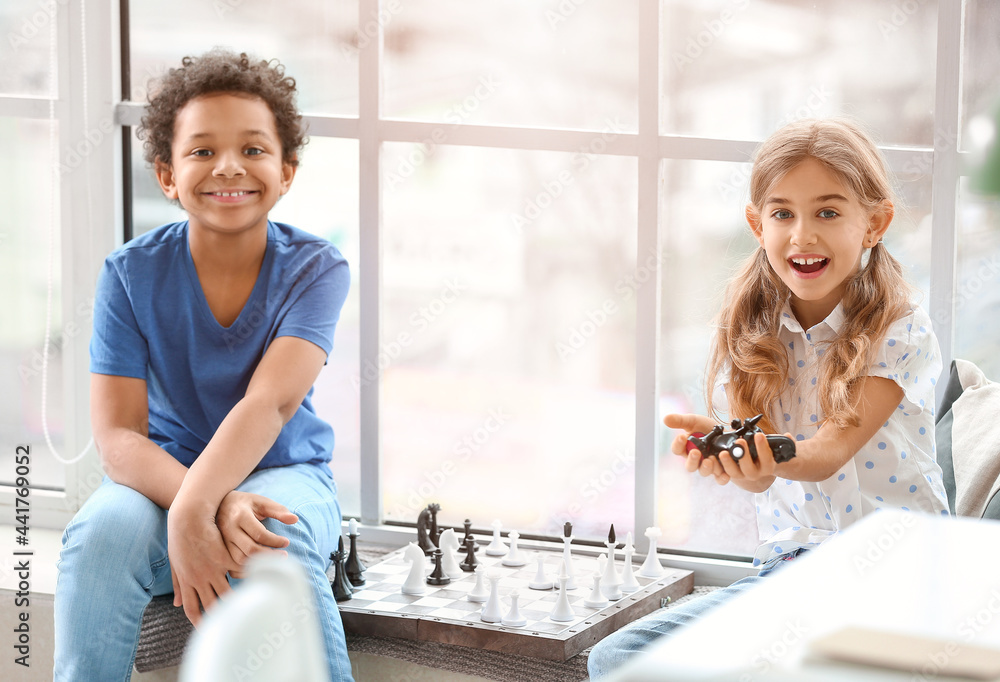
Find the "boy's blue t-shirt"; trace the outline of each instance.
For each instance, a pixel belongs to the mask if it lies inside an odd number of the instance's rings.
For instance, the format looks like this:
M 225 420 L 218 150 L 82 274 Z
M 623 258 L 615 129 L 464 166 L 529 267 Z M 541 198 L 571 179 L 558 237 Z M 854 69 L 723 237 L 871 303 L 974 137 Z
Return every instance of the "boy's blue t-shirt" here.
M 166 224 L 131 241 L 107 257 L 97 283 L 89 368 L 95 373 L 144 379 L 147 383 L 149 415 L 148 437 L 188 467 L 206 446 L 235 404 L 244 396 L 251 377 L 271 342 L 282 335 L 307 339 L 329 354 L 333 347 L 333 334 L 350 285 L 349 265 L 335 246 L 323 239 L 282 223 L 269 222 L 266 251 L 257 281 L 241 313 L 229 328 L 221 326 L 212 314 L 202 290 L 188 245 L 188 222 Z M 329 463 L 334 445 L 334 430 L 312 409 L 312 388 L 256 469 L 306 462 Z

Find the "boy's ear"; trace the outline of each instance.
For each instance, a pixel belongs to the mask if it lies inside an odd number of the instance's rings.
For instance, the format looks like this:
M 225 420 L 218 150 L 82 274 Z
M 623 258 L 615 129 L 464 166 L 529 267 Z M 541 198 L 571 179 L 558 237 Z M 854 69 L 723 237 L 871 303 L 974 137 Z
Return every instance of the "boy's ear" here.
M 163 192 L 168 199 L 175 200 L 179 198 L 176 184 L 173 176 L 172 165 L 164 163 L 158 156 L 154 163 L 154 171 L 158 182 Z
M 871 248 L 880 241 L 887 230 L 894 216 L 894 206 L 889 200 L 883 200 L 880 205 L 875 208 L 869 220 L 869 226 L 865 236 L 864 247 Z
M 745 210 L 745 213 L 747 221 L 753 234 L 763 248 L 763 242 L 761 222 L 761 218 L 759 213 L 752 203 L 748 203 Z
M 292 159 L 282 164 L 282 176 L 280 186 L 280 195 L 286 194 L 289 190 L 297 170 L 297 156 L 293 156 Z

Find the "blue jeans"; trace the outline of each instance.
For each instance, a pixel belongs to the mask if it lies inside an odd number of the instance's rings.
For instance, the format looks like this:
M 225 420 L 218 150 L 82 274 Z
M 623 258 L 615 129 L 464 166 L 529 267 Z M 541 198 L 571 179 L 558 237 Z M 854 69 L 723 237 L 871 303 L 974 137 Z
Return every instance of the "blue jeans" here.
M 55 618 L 54 681 L 111 682 L 131 679 L 143 612 L 153 597 L 173 592 L 167 549 L 167 512 L 137 491 L 106 479 L 79 511 L 64 532 L 54 604 Z M 260 494 L 282 504 L 299 517 L 297 523 L 289 525 L 265 518 L 264 526 L 291 541 L 286 551 L 303 565 L 312 585 L 332 680 L 336 682 L 352 680 L 342 621 L 326 575 L 331 551 L 336 550 L 342 520 L 334 482 L 317 465 L 301 464 L 253 472 L 237 490 Z
M 745 577 L 724 588 L 716 590 L 673 608 L 659 610 L 631 623 L 597 643 L 588 656 L 588 671 L 591 680 L 596 680 L 609 675 L 623 667 L 638 653 L 659 638 L 669 635 L 676 628 L 694 622 L 711 610 L 750 588 L 784 563 L 783 558 L 791 559 L 806 550 L 797 550 L 773 562 L 769 562 L 757 575 Z

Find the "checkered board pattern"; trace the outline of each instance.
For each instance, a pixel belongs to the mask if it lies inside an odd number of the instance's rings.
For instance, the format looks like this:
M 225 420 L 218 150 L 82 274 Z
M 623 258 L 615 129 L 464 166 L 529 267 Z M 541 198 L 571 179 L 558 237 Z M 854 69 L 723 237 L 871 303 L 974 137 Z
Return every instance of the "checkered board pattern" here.
M 562 564 L 562 551 L 552 549 L 524 550 L 529 563 L 522 567 L 503 567 L 501 557 L 486 556 L 484 551 L 477 552 L 484 574 L 484 585 L 489 589 L 488 573 L 495 571 L 500 575 L 499 590 L 502 614 L 506 614 L 510 607 L 509 593 L 516 588 L 520 594 L 517 607 L 528 624 L 517 628 L 483 622 L 480 617 L 484 603 L 469 601 L 466 597 L 475 585 L 475 574 L 468 573 L 442 586 L 427 585 L 424 595 L 405 595 L 400 592 L 410 569 L 401 549 L 389 554 L 380 562 L 369 567 L 365 573 L 366 585 L 356 589 L 351 599 L 338 604 L 347 630 L 359 634 L 390 636 L 471 646 L 555 660 L 565 660 L 627 623 L 660 607 L 663 600 L 679 598 L 693 590 L 693 574 L 689 571 L 665 569 L 665 575 L 656 580 L 636 576 L 641 588 L 600 610 L 583 605 L 590 593 L 597 562 L 596 557 L 573 555 L 577 588 L 566 593 L 577 618 L 569 622 L 556 622 L 548 618 L 558 597 L 558 589 L 536 590 L 528 588 L 537 571 L 536 551 L 542 552 L 547 577 L 556 581 Z M 425 576 L 430 574 L 433 564 L 429 558 L 425 560 Z M 616 563 L 620 573 L 625 565 L 620 557 Z M 638 571 L 640 564 L 633 561 L 633 570 Z

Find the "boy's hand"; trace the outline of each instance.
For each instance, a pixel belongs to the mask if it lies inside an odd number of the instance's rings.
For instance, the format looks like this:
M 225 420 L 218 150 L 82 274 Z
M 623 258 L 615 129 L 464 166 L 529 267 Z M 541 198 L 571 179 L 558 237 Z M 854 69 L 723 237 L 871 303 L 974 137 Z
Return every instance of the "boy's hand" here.
M 695 432 L 708 433 L 716 424 L 713 420 L 705 416 L 693 414 L 669 414 L 664 417 L 664 424 L 671 428 L 683 430 L 671 441 L 671 452 L 686 458 L 685 467 L 688 472 L 698 472 L 702 477 L 713 476 L 719 485 L 724 485 L 729 482 L 730 476 L 724 469 L 718 459 L 714 457 L 703 457 L 699 450 L 695 449 L 687 452 L 688 436 Z
M 273 518 L 286 524 L 295 524 L 299 518 L 290 512 L 287 508 L 264 496 L 234 490 L 227 494 L 223 500 L 216 515 L 216 524 L 221 533 L 231 558 L 242 567 L 248 557 L 255 553 L 263 551 L 275 551 L 288 554 L 280 549 L 289 545 L 289 540 L 266 529 L 261 521 L 266 518 Z M 231 577 L 243 578 L 242 569 L 230 570 Z
M 186 615 L 193 625 L 198 626 L 202 609 L 209 609 L 218 597 L 230 590 L 226 576 L 227 571 L 239 570 L 239 564 L 233 560 L 226 548 L 222 535 L 214 521 L 214 510 L 202 505 L 186 506 L 176 498 L 168 513 L 168 549 L 174 592 L 174 606 L 183 606 Z

